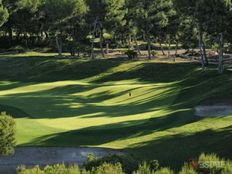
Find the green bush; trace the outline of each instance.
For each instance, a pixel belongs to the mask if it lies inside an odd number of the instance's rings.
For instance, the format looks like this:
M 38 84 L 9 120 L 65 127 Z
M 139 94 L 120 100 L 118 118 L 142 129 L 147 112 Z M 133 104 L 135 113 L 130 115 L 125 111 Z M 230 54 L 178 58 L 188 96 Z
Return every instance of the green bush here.
M 124 53 L 128 56 L 129 59 L 134 59 L 138 57 L 138 55 L 137 51 L 133 50 L 128 50 Z
M 71 165 L 66 167 L 64 164 L 56 164 L 58 165 L 49 166 L 49 165 L 44 168 L 43 170 L 38 166 L 36 166 L 30 169 L 28 169 L 24 166 L 21 166 L 17 169 L 18 173 L 19 174 L 81 174 L 79 167 L 76 165 Z M 84 174 L 88 174 L 87 171 L 86 173 L 82 173 Z
M 45 172 L 41 170 L 39 166 L 36 166 L 30 169 L 26 169 L 26 167 L 24 166 L 20 166 L 19 168 L 18 166 L 17 173 L 20 174 L 45 174 Z
M 124 172 L 123 171 L 120 163 L 113 164 L 107 163 L 103 163 L 102 165 L 96 168 L 93 168 L 91 172 L 91 174 L 124 174 Z
M 65 45 L 64 45 L 67 51 L 69 51 L 69 52 L 71 56 L 75 56 L 77 51 L 77 49 L 79 45 L 76 41 L 73 41 L 70 40 L 66 41 Z
M 82 174 L 91 174 L 91 171 L 87 171 L 86 169 L 83 169 L 81 173 Z
M 15 133 L 15 122 L 12 117 L 11 117 L 7 115 L 4 112 L 0 114 L 0 156 L 10 155 L 14 153 L 14 148 L 16 144 Z
M 188 164 L 186 162 L 179 173 L 180 174 L 197 174 L 196 171 L 192 168 L 193 167 Z
M 95 168 L 105 163 L 109 163 L 114 164 L 120 163 L 122 166 L 123 171 L 126 173 L 131 173 L 136 170 L 137 170 L 139 165 L 138 161 L 134 159 L 134 158 L 130 156 L 120 155 L 109 155 L 102 158 L 97 159 L 92 155 L 91 154 L 88 158 L 88 159 L 83 165 L 84 168 L 88 170 L 92 170 L 90 169 Z
M 151 53 L 153 57 L 157 56 L 158 54 L 158 52 L 154 50 L 151 52 Z
M 9 49 L 8 50 L 8 51 L 18 53 L 25 53 L 26 51 L 27 50 L 23 47 L 19 45 L 14 47 L 13 47 Z
M 81 173 L 79 167 L 76 165 L 71 165 L 67 167 L 63 164 L 57 164 L 59 165 L 50 166 L 46 166 L 44 170 L 45 174 L 79 174 Z
M 158 170 L 154 173 L 157 174 L 174 174 L 174 172 L 169 168 L 162 168 Z
M 151 160 L 149 164 L 152 171 L 153 169 L 154 171 L 158 170 L 159 166 L 159 161 L 157 160 L 152 160 L 152 162 Z
M 232 162 L 231 161 L 227 161 L 221 173 L 224 174 L 232 174 Z
M 42 170 L 38 165 L 31 169 L 27 169 L 23 166 L 18 168 L 18 174 L 132 174 L 130 173 L 137 174 L 175 174 L 170 168 L 159 168 L 159 163 L 155 160 L 148 163 L 145 162 L 138 166 L 133 163 L 133 166 L 128 165 L 131 161 L 134 161 L 134 159 L 130 157 L 113 155 L 105 157 L 98 159 L 93 155 L 89 155 L 87 160 L 84 164 L 81 169 L 76 165 L 65 166 L 64 164 L 55 165 L 51 166 L 47 166 Z M 198 160 L 198 165 L 196 159 L 196 169 L 192 167 L 190 163 L 185 163 L 181 170 L 178 174 L 232 174 L 232 161 L 226 161 L 218 157 L 214 154 L 205 155 L 207 154 L 201 154 Z M 121 160 L 122 164 L 119 162 Z M 124 169 L 123 167 L 122 163 L 124 165 Z M 134 168 L 134 170 L 131 169 Z
M 151 166 L 149 165 L 145 162 L 141 165 L 140 165 L 138 170 L 132 173 L 135 174 L 155 174 L 155 171 L 151 169 Z
M 218 52 L 219 48 L 219 44 L 215 43 L 211 46 L 211 49 L 216 52 Z

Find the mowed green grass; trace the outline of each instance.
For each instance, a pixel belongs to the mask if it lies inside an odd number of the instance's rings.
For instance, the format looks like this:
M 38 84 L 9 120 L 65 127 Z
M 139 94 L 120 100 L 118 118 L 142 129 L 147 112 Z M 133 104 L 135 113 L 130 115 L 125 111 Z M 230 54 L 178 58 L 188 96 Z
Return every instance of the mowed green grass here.
M 199 118 L 194 115 L 194 106 L 209 98 L 232 98 L 232 73 L 229 68 L 224 75 L 218 75 L 216 70 L 212 67 L 208 69 L 206 74 L 202 74 L 199 65 L 191 63 L 163 63 L 155 61 L 98 60 L 92 61 L 87 61 L 75 59 L 57 59 L 35 56 L 34 53 L 17 57 L 0 60 L 0 110 L 5 111 L 15 117 L 17 124 L 17 146 L 65 146 L 72 147 L 89 146 L 122 149 L 142 159 L 158 159 L 161 163 L 175 168 L 182 165 L 183 161 L 196 157 L 202 152 L 211 153 L 216 153 L 223 157 L 232 158 L 232 116 L 209 118 Z

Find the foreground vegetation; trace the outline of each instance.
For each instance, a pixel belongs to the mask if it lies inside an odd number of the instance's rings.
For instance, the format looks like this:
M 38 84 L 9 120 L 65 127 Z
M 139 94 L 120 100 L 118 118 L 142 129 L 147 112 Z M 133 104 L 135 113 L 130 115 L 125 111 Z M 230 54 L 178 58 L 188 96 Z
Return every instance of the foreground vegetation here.
M 24 166 L 20 166 L 18 169 L 18 174 L 133 174 L 174 174 L 175 172 L 169 168 L 160 167 L 158 161 L 145 162 L 140 165 L 132 160 L 125 156 L 109 156 L 101 159 L 89 159 L 85 162 L 83 166 L 79 167 L 78 165 L 72 165 L 66 166 L 63 164 L 49 166 L 49 165 L 42 169 L 38 166 L 33 167 L 28 169 Z M 199 158 L 195 160 L 189 161 L 182 166 L 181 170 L 177 173 L 182 174 L 228 174 L 232 173 L 232 161 L 226 161 L 220 158 L 213 154 L 209 155 L 201 154 Z
M 17 124 L 17 146 L 89 146 L 122 149 L 143 159 L 157 159 L 163 165 L 178 169 L 187 159 L 196 157 L 202 153 L 217 153 L 220 157 L 231 158 L 232 154 L 231 147 L 232 140 L 231 135 L 232 117 L 199 118 L 194 115 L 193 107 L 206 100 L 213 98 L 230 98 L 232 94 L 231 90 L 232 80 L 230 67 L 223 75 L 218 75 L 216 69 L 209 67 L 206 73 L 202 74 L 197 64 L 184 62 L 174 63 L 151 61 L 128 61 L 115 59 L 109 60 L 95 60 L 91 61 L 74 59 L 59 59 L 39 57 L 27 57 L 18 55 L 14 58 L 0 60 L 0 110 L 14 116 Z
M 16 144 L 15 133 L 15 123 L 12 117 L 11 117 L 5 114 L 7 113 L 2 112 L 1 114 L 0 112 L 0 157 L 3 156 L 10 155 L 14 153 L 14 148 Z

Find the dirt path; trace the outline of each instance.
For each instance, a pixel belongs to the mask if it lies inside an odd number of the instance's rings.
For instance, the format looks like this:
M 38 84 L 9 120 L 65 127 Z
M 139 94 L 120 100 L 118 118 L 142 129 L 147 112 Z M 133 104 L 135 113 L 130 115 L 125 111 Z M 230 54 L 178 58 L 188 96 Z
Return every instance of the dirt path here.
M 0 174 L 16 174 L 16 170 L 17 166 L 22 165 L 30 166 L 39 165 L 43 166 L 47 164 L 54 164 L 61 163 L 74 164 L 72 163 L 82 164 L 87 158 L 88 154 L 93 154 L 97 157 L 101 157 L 110 154 L 115 154 L 122 155 L 123 153 L 122 151 L 112 150 L 113 149 L 95 148 L 45 148 L 23 147 L 21 148 L 17 148 L 15 154 L 12 156 L 0 158 Z

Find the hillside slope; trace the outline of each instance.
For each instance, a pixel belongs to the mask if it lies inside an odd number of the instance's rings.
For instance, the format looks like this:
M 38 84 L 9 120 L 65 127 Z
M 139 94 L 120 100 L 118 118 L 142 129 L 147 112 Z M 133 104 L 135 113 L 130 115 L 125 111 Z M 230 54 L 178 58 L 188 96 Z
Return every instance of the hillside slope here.
M 92 146 L 122 149 L 144 159 L 159 159 L 162 164 L 174 166 L 182 165 L 182 162 L 199 155 L 202 152 L 212 152 L 228 158 L 232 156 L 232 116 L 211 118 L 199 118 L 194 115 L 193 107 L 208 98 L 214 97 L 227 98 L 232 96 L 232 73 L 229 69 L 224 75 L 218 75 L 216 70 L 210 67 L 204 76 L 197 65 L 189 63 L 163 63 L 155 61 L 130 61 L 108 60 L 85 61 L 81 60 L 61 60 L 36 57 L 37 58 L 15 58 L 0 60 L 0 110 L 7 112 L 15 117 L 17 124 L 17 142 L 19 146 Z

